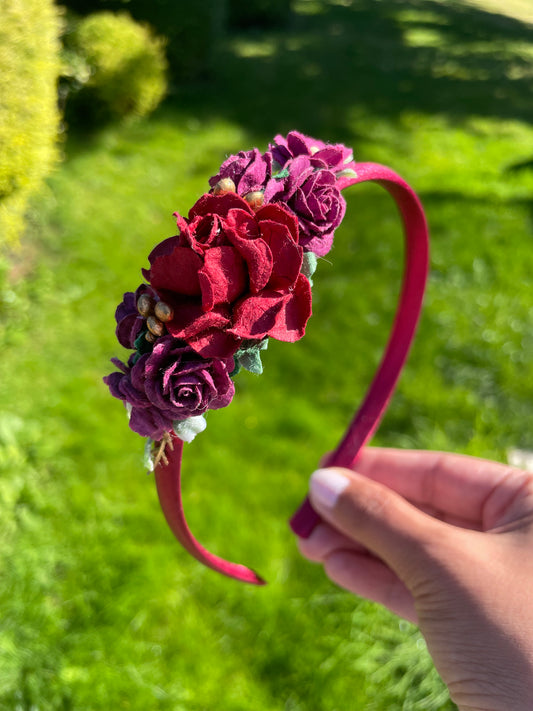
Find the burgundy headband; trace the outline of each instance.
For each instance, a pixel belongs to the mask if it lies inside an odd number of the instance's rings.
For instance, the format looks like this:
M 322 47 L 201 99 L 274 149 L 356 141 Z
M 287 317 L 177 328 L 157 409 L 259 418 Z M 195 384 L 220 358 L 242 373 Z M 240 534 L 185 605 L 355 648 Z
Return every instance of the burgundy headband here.
M 205 565 L 231 578 L 259 585 L 265 582 L 249 568 L 217 557 L 202 547 L 190 532 L 183 511 L 181 488 L 181 467 L 183 444 L 205 428 L 204 412 L 228 405 L 234 393 L 233 378 L 241 366 L 259 374 L 262 370 L 260 355 L 270 337 L 291 342 L 302 338 L 311 309 L 311 278 L 318 258 L 330 250 L 334 234 L 344 215 L 345 203 L 339 191 L 356 183 L 378 182 L 394 197 L 402 217 L 406 244 L 403 283 L 397 311 L 385 353 L 364 400 L 335 451 L 328 458 L 327 465 L 350 467 L 379 425 L 408 354 L 420 314 L 428 270 L 428 228 L 421 203 L 409 185 L 390 168 L 373 163 L 355 163 L 350 150 L 292 132 L 286 137 L 277 136 L 264 154 L 255 149 L 229 157 L 210 181 L 212 190 L 198 200 L 186 219 L 176 215 L 180 234 L 163 241 L 149 254 L 150 268 L 142 271 L 148 283 L 140 285 L 135 293 L 128 292 L 116 311 L 118 341 L 134 351 L 126 364 L 113 358 L 120 371 L 103 378 L 114 396 L 124 401 L 130 415 L 130 427 L 148 439 L 149 461 L 154 462 L 155 478 L 160 504 L 172 532 L 187 551 Z M 307 538 L 320 519 L 306 499 L 290 522 L 295 533 Z

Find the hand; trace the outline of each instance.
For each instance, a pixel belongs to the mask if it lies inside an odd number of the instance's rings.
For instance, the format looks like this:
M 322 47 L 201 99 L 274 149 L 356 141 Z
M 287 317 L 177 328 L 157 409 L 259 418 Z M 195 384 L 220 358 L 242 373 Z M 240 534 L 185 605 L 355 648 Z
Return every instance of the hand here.
M 340 468 L 321 469 L 311 477 L 310 501 L 325 522 L 318 525 L 309 539 L 299 539 L 300 552 L 308 559 L 322 563 L 331 580 L 350 591 L 384 605 L 397 614 L 419 625 L 434 661 L 460 711 L 531 711 L 533 707 L 533 474 L 501 464 L 460 455 L 431 452 L 366 448 L 356 463 L 357 473 Z

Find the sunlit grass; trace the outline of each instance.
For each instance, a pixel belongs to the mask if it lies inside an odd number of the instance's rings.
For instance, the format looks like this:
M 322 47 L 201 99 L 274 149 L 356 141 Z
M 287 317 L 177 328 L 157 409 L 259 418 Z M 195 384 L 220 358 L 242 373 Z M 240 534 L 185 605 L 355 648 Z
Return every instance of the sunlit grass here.
M 356 709 L 375 711 L 444 711 L 452 708 L 416 629 L 328 584 L 320 570 L 299 558 L 286 522 L 305 493 L 307 477 L 324 452 L 334 447 L 373 376 L 392 320 L 401 272 L 402 234 L 394 205 L 379 186 L 356 186 L 347 193 L 348 212 L 330 256 L 320 262 L 315 279 L 313 313 L 306 338 L 296 344 L 272 343 L 264 357 L 265 375 L 240 374 L 234 404 L 210 415 L 207 431 L 185 450 L 184 469 L 187 512 L 197 537 L 216 552 L 256 568 L 270 583 L 264 590 L 241 586 L 200 567 L 175 544 L 159 511 L 152 479 L 142 471 L 142 440 L 128 430 L 122 405 L 110 398 L 101 379 L 120 350 L 114 338 L 114 310 L 124 291 L 136 288 L 152 245 L 175 232 L 172 211 L 187 212 L 227 153 L 257 145 L 262 149 L 284 124 L 353 144 L 357 159 L 388 163 L 413 184 L 425 204 L 432 232 L 432 275 L 415 348 L 376 441 L 386 445 L 445 449 L 504 459 L 509 447 L 531 448 L 532 273 L 531 216 L 533 128 L 523 121 L 482 114 L 459 118 L 420 105 L 389 113 L 359 99 L 337 106 L 315 104 L 316 95 L 276 93 L 268 57 L 229 57 L 223 71 L 258 78 L 238 100 L 227 101 L 228 81 L 212 85 L 208 109 L 202 87 L 190 88 L 150 120 L 122 129 L 111 127 L 89 137 L 71 131 L 65 162 L 34 209 L 32 226 L 0 299 L 3 379 L 0 384 L 0 524 L 2 536 L 0 649 L 0 707 L 8 709 L 158 709 L 201 711 Z M 290 64 L 310 42 L 304 30 L 291 36 Z M 377 28 L 372 23 L 343 30 L 369 42 Z M 389 68 L 373 67 L 376 101 Z M 409 83 L 415 70 L 406 64 L 397 75 Z M 349 2 L 334 5 L 347 13 Z M 314 64 L 327 75 L 328 65 Z

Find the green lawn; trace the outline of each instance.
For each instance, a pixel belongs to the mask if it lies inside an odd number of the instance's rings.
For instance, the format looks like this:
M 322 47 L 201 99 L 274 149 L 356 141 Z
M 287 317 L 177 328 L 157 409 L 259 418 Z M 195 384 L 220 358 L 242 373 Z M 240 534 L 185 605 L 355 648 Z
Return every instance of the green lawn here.
M 393 316 L 402 263 L 402 235 L 394 205 L 378 186 L 357 186 L 347 191 L 348 213 L 331 252 L 315 273 L 314 312 L 305 339 L 294 345 L 272 342 L 264 358 L 265 376 L 239 375 L 235 400 L 228 409 L 209 414 L 209 429 L 184 451 L 186 509 L 194 532 L 212 551 L 252 566 L 270 582 L 262 590 L 239 585 L 197 565 L 174 542 L 159 511 L 153 481 L 142 469 L 142 440 L 128 430 L 123 409 L 100 381 L 119 349 L 114 338 L 114 310 L 124 291 L 137 287 L 150 247 L 174 233 L 173 210 L 187 212 L 227 154 L 256 145 L 263 149 L 274 134 L 293 128 L 353 146 L 358 160 L 388 163 L 417 189 L 427 210 L 432 233 L 432 273 L 418 338 L 396 395 L 375 440 L 378 444 L 459 451 L 504 460 L 509 447 L 533 448 L 531 368 L 533 307 L 532 291 L 533 101 L 531 94 L 533 39 L 526 25 L 453 2 L 300 0 L 291 28 L 278 34 L 251 33 L 226 38 L 213 78 L 176 90 L 154 117 L 141 123 L 87 134 L 71 126 L 63 163 L 32 210 L 31 226 L 0 292 L 2 376 L 0 387 L 0 579 L 0 708 L 19 711 L 95 711 L 106 709 L 194 711 L 444 711 L 454 708 L 430 661 L 418 631 L 384 611 L 339 590 L 299 556 L 286 522 L 306 492 L 307 478 L 324 452 L 335 446 L 373 375 Z

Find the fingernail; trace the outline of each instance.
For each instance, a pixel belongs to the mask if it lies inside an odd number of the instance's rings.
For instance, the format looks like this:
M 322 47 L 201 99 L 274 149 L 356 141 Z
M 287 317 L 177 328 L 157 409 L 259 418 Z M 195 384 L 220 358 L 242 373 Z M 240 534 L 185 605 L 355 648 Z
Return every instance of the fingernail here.
M 342 492 L 346 489 L 350 482 L 348 478 L 335 469 L 318 469 L 312 475 L 310 481 L 310 493 L 312 502 L 327 508 L 333 508 Z

